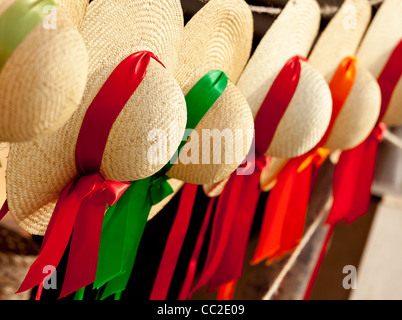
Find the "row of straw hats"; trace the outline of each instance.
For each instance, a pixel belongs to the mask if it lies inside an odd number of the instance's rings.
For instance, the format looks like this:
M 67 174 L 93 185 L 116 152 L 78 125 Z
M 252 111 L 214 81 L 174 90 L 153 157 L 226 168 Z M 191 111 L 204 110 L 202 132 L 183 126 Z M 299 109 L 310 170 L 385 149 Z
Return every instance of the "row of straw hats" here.
M 253 18 L 249 7 L 244 0 L 210 0 L 185 27 L 180 0 L 96 0 L 89 3 L 84 0 L 57 0 L 57 29 L 45 30 L 40 26 L 36 27 L 9 58 L 0 74 L 0 140 L 11 143 L 7 167 L 7 198 L 10 212 L 21 227 L 34 234 L 44 234 L 61 190 L 77 173 L 74 160 L 76 141 L 83 118 L 90 103 L 114 68 L 130 54 L 140 50 L 154 51 L 166 68 L 151 60 L 146 77 L 128 102 L 112 128 L 102 161 L 101 173 L 107 180 L 134 181 L 153 175 L 165 164 L 150 164 L 146 155 L 153 142 L 147 139 L 147 133 L 156 127 L 167 131 L 168 155 L 172 156 L 179 144 L 186 125 L 185 95 L 204 74 L 215 69 L 223 70 L 231 80 L 224 93 L 194 129 L 202 138 L 202 129 L 243 129 L 243 149 L 235 148 L 236 140 L 229 149 L 239 153 L 233 159 L 245 159 L 252 143 L 246 131 L 253 129 L 253 120 L 274 80 L 288 59 L 296 55 L 308 57 L 310 62 L 303 62 L 300 81 L 295 94 L 275 133 L 273 141 L 265 154 L 274 158 L 271 167 L 262 177 L 261 185 L 269 190 L 286 160 L 306 153 L 319 142 L 328 127 L 332 110 L 331 94 L 327 84 L 341 60 L 347 55 L 355 55 L 359 61 L 355 86 L 339 116 L 326 146 L 332 150 L 349 149 L 363 141 L 371 131 L 377 119 L 381 102 L 380 91 L 375 80 L 402 34 L 401 6 L 399 0 L 386 0 L 370 25 L 371 8 L 367 0 L 346 0 L 343 6 L 352 5 L 356 8 L 356 28 L 344 29 L 342 16 L 335 17 L 313 47 L 321 23 L 319 5 L 313 0 L 290 0 L 250 57 L 253 34 Z M 167 174 L 176 193 L 185 182 L 202 185 L 209 196 L 220 194 L 227 177 L 241 164 L 183 164 L 179 162 Z M 402 85 L 400 80 L 384 120 L 391 125 L 402 124 L 401 99 Z M 0 3 L 0 15 L 11 5 L 18 0 L 5 0 Z M 172 195 L 153 208 L 150 219 L 171 199 Z M 221 155 L 224 160 L 226 146 L 222 142 Z

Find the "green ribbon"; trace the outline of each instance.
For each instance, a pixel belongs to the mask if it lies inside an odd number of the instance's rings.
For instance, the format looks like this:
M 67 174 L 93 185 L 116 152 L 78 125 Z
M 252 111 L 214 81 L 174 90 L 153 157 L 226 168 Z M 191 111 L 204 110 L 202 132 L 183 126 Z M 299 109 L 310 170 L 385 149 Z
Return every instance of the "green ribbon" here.
M 167 165 L 156 174 L 148 178 L 133 182 L 116 204 L 107 211 L 103 225 L 102 230 L 97 272 L 94 284 L 95 290 L 104 287 L 100 299 L 104 299 L 115 293 L 115 299 L 119 299 L 121 294 L 125 289 L 131 275 L 138 249 L 147 221 L 151 208 L 173 192 L 168 180 L 169 178 L 165 175 L 177 160 L 178 155 L 187 141 L 182 141 L 178 150 Z M 193 130 L 204 116 L 225 90 L 229 79 L 223 71 L 213 70 L 204 76 L 190 91 L 186 96 L 187 112 L 187 128 Z
M 46 16 L 44 12 L 44 7 L 49 5 L 54 6 L 57 4 L 52 0 L 19 0 L 10 6 L 0 17 L 0 71 L 6 62 L 14 51 L 20 44 L 35 28 Z

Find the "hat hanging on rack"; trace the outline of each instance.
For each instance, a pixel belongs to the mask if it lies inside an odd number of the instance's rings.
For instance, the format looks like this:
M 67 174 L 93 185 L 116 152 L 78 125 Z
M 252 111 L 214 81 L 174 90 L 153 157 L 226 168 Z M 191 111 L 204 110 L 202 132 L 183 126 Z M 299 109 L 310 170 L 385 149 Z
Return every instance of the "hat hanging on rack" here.
M 289 59 L 295 56 L 306 57 L 312 46 L 319 29 L 320 19 L 320 10 L 316 1 L 307 0 L 289 1 L 289 2 L 261 40 L 248 63 L 237 84 L 240 90 L 245 96 L 255 117 L 261 105 L 278 74 Z M 300 76 L 300 80 L 295 93 L 287 109 L 277 127 L 271 143 L 265 154 L 277 158 L 289 158 L 298 156 L 307 152 L 317 144 L 324 134 L 328 126 L 331 115 L 332 105 L 331 95 L 328 86 L 322 76 L 307 62 L 300 61 L 302 69 Z M 282 167 L 280 161 L 273 160 L 269 169 L 264 172 L 261 177 L 264 186 L 273 181 Z M 205 193 L 209 196 L 216 196 L 220 194 L 226 182 L 224 181 L 216 184 L 204 186 Z
M 310 295 L 336 226 L 339 222 L 351 223 L 368 212 L 371 202 L 371 190 L 375 172 L 378 147 L 384 136 L 387 125 L 395 125 L 402 124 L 402 114 L 401 110 L 402 94 L 402 6 L 400 0 L 386 0 L 381 5 L 374 17 L 365 35 L 357 52 L 357 58 L 372 74 L 377 80 L 381 90 L 381 106 L 379 115 L 374 128 L 368 137 L 360 144 L 354 148 L 341 153 L 335 167 L 332 186 L 333 202 L 331 210 L 326 221 L 328 230 L 306 290 L 304 299 L 308 299 Z
M 89 55 L 89 76 L 83 99 L 78 109 L 65 126 L 49 137 L 29 143 L 11 145 L 8 165 L 7 180 L 7 196 L 10 212 L 22 228 L 34 234 L 44 235 L 60 192 L 77 174 L 75 160 L 77 139 L 83 119 L 88 107 L 111 73 L 122 60 L 139 51 L 146 50 L 155 53 L 166 67 L 151 59 L 144 79 L 130 98 L 111 129 L 105 148 L 100 169 L 101 175 L 107 179 L 119 181 L 132 181 L 145 178 L 157 172 L 170 158 L 178 147 L 186 122 L 186 112 L 184 96 L 177 82 L 173 77 L 178 62 L 177 45 L 181 40 L 182 34 L 183 17 L 170 9 L 177 6 L 176 0 L 162 1 L 140 0 L 132 1 L 126 0 L 117 2 L 98 0 L 89 4 L 81 30 Z M 151 163 L 148 158 L 148 151 L 156 142 L 148 140 L 149 133 L 155 128 L 166 133 L 166 162 Z
M 345 0 L 338 12 L 331 20 L 319 38 L 310 55 L 309 60 L 312 66 L 322 74 L 329 84 L 336 70 L 343 59 L 349 56 L 355 56 L 357 49 L 371 19 L 371 4 L 366 0 Z M 327 141 L 324 146 L 331 150 L 345 150 L 353 148 L 367 138 L 376 123 L 380 111 L 381 99 L 381 94 L 380 89 L 376 80 L 358 59 L 355 63 L 356 68 L 355 81 L 351 90 L 343 106 L 336 119 Z
M 186 97 L 188 118 L 188 129 L 192 129 L 188 141 L 185 136 L 180 147 L 178 161 L 171 162 L 148 182 L 135 181 L 116 205 L 108 210 L 103 227 L 97 274 L 94 286 L 98 288 L 106 284 L 102 294 L 102 299 L 112 294 L 119 294 L 125 290 L 134 264 L 137 250 L 147 219 L 153 218 L 186 182 L 190 191 L 183 190 L 189 207 L 193 205 L 198 185 L 222 180 L 236 170 L 248 154 L 252 142 L 254 123 L 250 108 L 245 98 L 234 84 L 239 77 L 250 55 L 253 35 L 253 22 L 251 10 L 244 0 L 211 0 L 185 25 L 182 43 L 178 43 L 180 65 L 174 74 Z M 173 257 L 180 251 L 180 236 L 186 233 L 192 209 L 182 209 L 176 215 L 175 221 L 179 221 L 180 232 L 175 233 L 175 228 L 170 229 L 175 241 Z M 155 190 L 164 190 L 171 189 L 163 194 L 156 195 Z M 190 154 L 192 159 L 187 163 L 183 157 Z M 163 281 L 167 283 L 169 275 L 162 274 Z M 173 270 L 169 267 L 165 269 L 161 261 L 163 271 Z M 169 259 L 169 264 L 175 264 L 174 258 Z M 166 183 L 170 183 L 170 187 L 166 187 Z M 209 145 L 204 144 L 209 139 Z
M 88 67 L 88 57 L 84 42 L 76 26 L 71 22 L 66 13 L 77 4 L 63 3 L 63 10 L 52 10 L 58 3 L 52 0 L 3 0 L 0 5 L 0 40 L 0 141 L 9 142 L 19 142 L 31 140 L 49 135 L 64 125 L 77 108 L 81 100 L 87 79 Z
M 225 91 L 199 123 L 195 129 L 199 142 L 199 163 L 184 164 L 179 161 L 167 172 L 167 176 L 174 178 L 169 181 L 173 189 L 174 193 L 152 208 L 150 218 L 154 217 L 171 199 L 184 183 L 205 184 L 218 182 L 227 177 L 238 168 L 245 158 L 251 146 L 252 140 L 253 120 L 249 105 L 240 90 L 235 86 L 250 56 L 253 34 L 253 21 L 251 11 L 247 3 L 242 0 L 211 0 L 203 8 L 199 10 L 185 26 L 183 40 L 179 50 L 181 63 L 176 73 L 176 78 L 184 93 L 186 95 L 202 76 L 213 70 L 220 70 L 226 73 L 230 80 Z M 211 147 L 207 150 L 202 150 L 203 133 L 205 129 L 208 135 L 213 130 L 220 133 L 229 132 L 233 140 L 222 139 L 222 143 L 214 145 L 215 138 L 211 140 Z M 220 159 L 214 164 L 215 154 L 220 154 Z M 225 161 L 229 151 L 229 157 L 230 161 Z M 208 162 L 205 156 L 208 151 Z

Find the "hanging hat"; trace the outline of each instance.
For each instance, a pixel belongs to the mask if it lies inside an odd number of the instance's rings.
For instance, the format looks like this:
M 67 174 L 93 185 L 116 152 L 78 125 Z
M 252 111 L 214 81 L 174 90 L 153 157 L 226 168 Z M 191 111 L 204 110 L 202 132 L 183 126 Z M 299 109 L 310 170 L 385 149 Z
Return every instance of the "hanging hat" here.
M 51 0 L 3 0 L 0 5 L 0 28 L 3 32 L 0 36 L 0 141 L 11 142 L 19 142 L 47 136 L 65 124 L 80 103 L 87 79 L 88 65 L 88 58 L 84 42 L 81 35 L 66 14 L 70 5 L 64 3 L 64 10 L 58 10 L 56 19 L 52 20 L 51 10 L 57 3 Z
M 253 118 L 248 104 L 244 96 L 235 85 L 239 78 L 250 56 L 253 36 L 253 20 L 251 11 L 247 3 L 242 0 L 211 0 L 203 8 L 199 10 L 185 26 L 183 40 L 179 51 L 181 63 L 176 73 L 176 78 L 185 96 L 204 75 L 213 70 L 220 70 L 226 73 L 230 80 L 222 95 L 209 110 L 195 128 L 200 143 L 199 156 L 200 160 L 198 164 L 184 164 L 179 161 L 166 174 L 173 179 L 169 181 L 175 193 L 181 188 L 184 183 L 201 184 L 215 183 L 224 179 L 237 169 L 247 155 L 252 143 Z M 223 139 L 220 145 L 214 145 L 211 138 L 211 150 L 202 150 L 203 129 L 221 132 L 229 130 L 234 140 L 229 142 Z M 150 218 L 154 217 L 172 198 L 173 194 L 152 208 Z M 226 152 L 232 152 L 233 162 L 225 163 Z M 205 151 L 210 151 L 209 164 L 203 163 Z M 218 152 L 221 156 L 217 164 L 213 164 L 213 156 Z M 236 130 L 240 130 L 241 134 L 236 136 Z
M 381 5 L 374 17 L 359 47 L 357 54 L 357 58 L 371 73 L 376 79 L 378 78 L 396 46 L 402 39 L 402 5 L 400 0 L 385 0 Z M 402 124 L 402 78 L 400 78 L 394 90 L 386 112 L 382 120 L 388 125 L 398 125 Z
M 78 28 L 80 28 L 84 18 L 87 6 L 89 5 L 89 0 L 56 0 L 59 8 L 62 10 L 64 10 L 74 24 Z
M 309 57 L 310 64 L 319 71 L 329 83 L 342 60 L 349 56 L 354 56 L 366 29 L 371 19 L 371 4 L 366 0 L 346 0 L 340 8 L 338 13 L 333 17 L 315 45 Z M 346 101 L 336 119 L 330 135 L 324 146 L 332 151 L 338 149 L 345 150 L 350 149 L 360 144 L 370 134 L 376 123 L 380 111 L 381 101 L 381 94 L 379 86 L 376 80 L 365 67 L 361 62 L 355 61 L 356 68 L 355 81 Z
M 65 126 L 49 137 L 29 143 L 11 145 L 7 175 L 7 196 L 10 212 L 22 228 L 34 234 L 44 234 L 60 193 L 63 189 L 77 174 L 75 162 L 75 151 L 77 139 L 86 110 L 113 70 L 126 58 L 134 53 L 144 50 L 150 51 L 157 55 L 167 69 L 151 58 L 146 75 L 119 115 L 110 132 L 103 155 L 100 173 L 105 179 L 120 181 L 132 181 L 145 178 L 160 170 L 177 149 L 186 124 L 186 109 L 183 94 L 172 74 L 177 69 L 177 44 L 182 40 L 183 16 L 176 13 L 182 11 L 178 0 L 159 1 L 155 0 L 125 0 L 114 2 L 107 0 L 98 0 L 89 4 L 81 30 L 89 54 L 89 76 L 83 99 L 78 109 Z M 149 133 L 155 129 L 161 130 L 166 133 L 167 147 L 166 153 L 168 157 L 164 163 L 149 162 L 148 152 L 157 142 L 149 138 Z
M 248 63 L 237 84 L 241 92 L 245 95 L 255 117 L 275 79 L 288 60 L 295 56 L 307 56 L 319 29 L 320 19 L 320 10 L 316 1 L 306 0 L 289 1 L 281 13 L 263 37 Z M 315 146 L 323 136 L 328 126 L 331 115 L 332 103 L 331 96 L 328 86 L 322 76 L 307 62 L 301 61 L 301 70 L 300 79 L 295 93 L 277 127 L 271 144 L 265 154 L 276 158 L 289 158 L 298 156 L 307 152 Z M 219 186 L 204 186 L 204 190 L 208 196 L 216 196 L 223 187 L 221 182 Z M 282 167 L 273 165 L 262 175 L 262 179 L 267 176 L 275 177 Z M 268 183 L 264 179 L 264 184 Z

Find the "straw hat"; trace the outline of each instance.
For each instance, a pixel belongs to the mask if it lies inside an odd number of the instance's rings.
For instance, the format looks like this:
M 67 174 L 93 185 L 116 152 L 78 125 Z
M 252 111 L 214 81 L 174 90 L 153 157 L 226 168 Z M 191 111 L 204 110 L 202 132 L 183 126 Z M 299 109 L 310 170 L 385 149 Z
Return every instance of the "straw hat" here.
M 89 0 L 56 0 L 59 8 L 64 11 L 68 15 L 70 19 L 74 24 L 78 28 L 80 28 L 83 21 L 85 15 L 86 9 L 89 3 Z
M 239 78 L 250 56 L 253 36 L 253 20 L 251 11 L 247 3 L 242 0 L 210 0 L 204 7 L 195 14 L 185 27 L 183 39 L 180 49 L 180 65 L 176 73 L 176 78 L 185 95 L 206 74 L 210 71 L 216 69 L 222 70 L 227 74 L 231 81 L 222 95 L 215 103 L 195 128 L 201 142 L 204 129 L 230 130 L 234 138 L 232 143 L 225 141 L 219 146 L 215 145 L 211 142 L 210 159 L 210 164 L 202 163 L 201 159 L 199 164 L 176 164 L 168 171 L 167 175 L 172 178 L 169 182 L 176 193 L 184 183 L 202 184 L 218 182 L 227 177 L 236 170 L 247 155 L 252 143 L 252 131 L 255 126 L 250 108 L 245 98 L 234 84 Z M 167 204 L 174 195 L 173 194 L 151 209 L 150 219 Z M 220 147 L 221 160 L 219 164 L 213 164 L 212 155 L 218 151 Z M 225 163 L 225 152 L 233 152 L 233 163 Z M 205 153 L 200 143 L 199 153 L 201 158 Z M 242 134 L 235 137 L 235 130 L 242 129 Z M 240 143 L 236 145 L 236 139 L 242 139 Z M 190 139 L 196 138 L 191 135 Z
M 86 49 L 82 37 L 65 13 L 70 5 L 64 4 L 65 10 L 57 10 L 57 25 L 55 29 L 49 28 L 44 28 L 44 24 L 40 23 L 28 35 L 13 52 L 0 71 L 0 141 L 18 142 L 30 140 L 48 135 L 61 127 L 77 108 L 85 88 L 88 69 L 88 61 Z M 0 4 L 0 16 L 11 6 L 18 0 L 3 0 Z
M 77 173 L 75 165 L 75 147 L 82 120 L 89 105 L 105 81 L 117 65 L 130 54 L 143 50 L 153 51 L 169 70 L 164 69 L 158 62 L 151 60 L 145 78 L 130 99 L 112 127 L 106 146 L 100 172 L 107 180 L 132 181 L 145 178 L 159 171 L 177 149 L 186 124 L 186 108 L 183 94 L 178 84 L 169 71 L 174 72 L 177 64 L 177 44 L 182 40 L 183 18 L 180 0 L 122 0 L 118 1 L 98 0 L 91 3 L 88 7 L 81 31 L 88 50 L 90 65 L 88 83 L 80 106 L 65 126 L 49 137 L 30 143 L 15 144 L 11 146 L 8 165 L 7 180 L 7 197 L 10 211 L 21 227 L 34 234 L 44 234 L 60 192 Z M 148 141 L 148 133 L 155 128 L 165 131 L 168 144 L 167 153 L 169 157 L 165 163 L 150 163 L 146 154 L 156 141 Z
M 337 13 L 331 20 L 314 47 L 309 59 L 311 65 L 317 69 L 324 77 L 329 84 L 341 61 L 348 56 L 354 56 L 360 42 L 371 19 L 371 4 L 366 0 L 346 0 L 342 5 Z M 330 135 L 325 145 L 325 147 L 331 150 L 339 149 L 344 150 L 353 148 L 358 145 L 368 137 L 376 123 L 379 115 L 381 104 L 381 92 L 377 81 L 363 65 L 357 61 L 355 82 L 351 91 L 336 120 Z
M 359 48 L 357 54 L 358 59 L 371 73 L 377 80 L 394 49 L 402 38 L 402 4 L 400 0 L 385 0 L 375 15 Z M 391 98 L 388 108 L 383 120 L 387 125 L 398 125 L 402 124 L 402 78 L 400 78 Z
M 284 9 L 263 37 L 247 65 L 238 82 L 238 86 L 245 96 L 255 117 L 266 95 L 280 71 L 289 59 L 296 55 L 307 56 L 319 29 L 320 19 L 320 9 L 316 1 L 308 0 L 293 0 L 288 2 Z M 271 144 L 265 154 L 273 157 L 288 158 L 299 156 L 311 150 L 322 138 L 328 126 L 332 111 L 332 98 L 327 84 L 324 79 L 310 64 L 301 61 L 302 66 L 299 84 L 293 97 L 284 115 L 279 124 Z M 204 186 L 204 190 L 209 196 L 218 194 L 217 190 L 223 190 L 222 186 Z M 276 176 L 281 167 L 272 166 L 263 176 Z M 215 190 L 213 194 L 207 191 Z
M 325 80 L 329 83 L 342 60 L 349 56 L 354 56 L 358 46 L 371 19 L 371 6 L 367 0 L 346 0 L 320 36 L 309 57 L 310 64 L 324 76 Z M 356 75 L 353 87 L 335 122 L 330 135 L 324 146 L 332 151 L 350 149 L 360 144 L 370 134 L 378 119 L 381 103 L 381 93 L 377 81 L 363 65 L 357 61 L 356 66 Z M 262 181 L 263 190 L 269 191 L 274 185 L 274 178 L 285 165 L 289 159 L 274 159 L 274 168 L 263 174 Z

